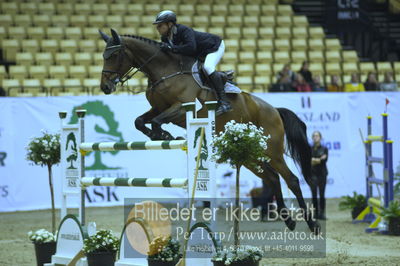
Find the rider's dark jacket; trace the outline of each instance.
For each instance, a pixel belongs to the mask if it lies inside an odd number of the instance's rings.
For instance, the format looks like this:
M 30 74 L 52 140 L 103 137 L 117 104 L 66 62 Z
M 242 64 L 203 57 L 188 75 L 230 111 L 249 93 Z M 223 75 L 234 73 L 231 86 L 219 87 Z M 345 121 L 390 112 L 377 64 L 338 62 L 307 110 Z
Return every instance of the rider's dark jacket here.
M 180 24 L 176 24 L 177 29 L 175 34 L 173 34 L 172 42 L 172 46 L 173 52 L 189 56 L 198 57 L 203 57 L 210 53 L 217 51 L 221 43 L 221 38 L 216 35 L 208 33 L 196 31 L 189 27 Z M 161 40 L 165 43 L 170 44 L 167 37 L 162 36 Z

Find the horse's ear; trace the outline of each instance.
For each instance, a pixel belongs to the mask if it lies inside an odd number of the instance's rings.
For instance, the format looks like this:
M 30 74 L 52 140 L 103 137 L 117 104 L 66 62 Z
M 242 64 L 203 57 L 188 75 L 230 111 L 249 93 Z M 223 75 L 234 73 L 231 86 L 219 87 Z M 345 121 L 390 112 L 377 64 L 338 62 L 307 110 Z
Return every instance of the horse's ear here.
M 110 38 L 110 37 L 99 29 L 99 33 L 105 42 L 107 43 Z
M 115 46 L 116 45 L 121 44 L 121 40 L 120 37 L 117 32 L 113 29 L 111 29 L 111 31 Z

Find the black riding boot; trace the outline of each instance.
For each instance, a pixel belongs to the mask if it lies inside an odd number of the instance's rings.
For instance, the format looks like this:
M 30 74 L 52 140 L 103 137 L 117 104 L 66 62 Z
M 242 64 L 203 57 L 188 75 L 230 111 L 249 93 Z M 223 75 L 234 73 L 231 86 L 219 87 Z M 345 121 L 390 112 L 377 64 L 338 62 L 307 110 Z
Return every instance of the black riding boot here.
M 233 109 L 232 108 L 224 90 L 224 83 L 222 78 L 220 74 L 216 71 L 215 71 L 210 75 L 209 76 L 211 81 L 216 92 L 217 98 L 219 104 L 216 110 L 216 114 L 217 116 L 229 111 Z

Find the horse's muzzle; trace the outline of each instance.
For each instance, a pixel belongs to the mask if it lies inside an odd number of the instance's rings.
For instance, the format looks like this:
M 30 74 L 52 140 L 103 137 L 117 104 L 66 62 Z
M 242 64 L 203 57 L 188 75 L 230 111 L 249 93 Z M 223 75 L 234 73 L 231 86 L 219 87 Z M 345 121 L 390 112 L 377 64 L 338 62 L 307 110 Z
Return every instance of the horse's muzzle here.
M 101 90 L 105 93 L 103 94 L 108 94 L 106 95 L 110 94 L 115 91 L 116 87 L 115 89 L 115 84 L 111 82 L 109 82 L 105 83 L 102 87 L 101 85 Z

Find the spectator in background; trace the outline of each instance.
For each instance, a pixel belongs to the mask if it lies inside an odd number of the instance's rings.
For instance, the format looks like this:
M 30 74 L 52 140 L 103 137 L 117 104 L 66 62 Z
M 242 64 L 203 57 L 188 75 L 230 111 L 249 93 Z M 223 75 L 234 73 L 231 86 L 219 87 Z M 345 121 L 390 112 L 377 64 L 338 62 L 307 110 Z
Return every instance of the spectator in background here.
M 312 91 L 317 92 L 325 92 L 326 90 L 326 89 L 321 83 L 321 79 L 320 75 L 316 75 L 313 77 L 312 90 Z
M 351 80 L 350 82 L 345 84 L 344 91 L 347 92 L 358 92 L 365 91 L 364 85 L 361 82 L 360 84 L 359 76 L 357 73 L 353 73 L 351 76 Z
M 312 135 L 313 144 L 312 147 L 312 159 L 311 163 L 312 167 L 312 179 L 313 185 L 311 186 L 311 190 L 313 197 L 313 204 L 316 211 L 316 215 L 318 219 L 326 220 L 325 211 L 325 191 L 327 180 L 328 171 L 327 168 L 326 163 L 328 159 L 328 149 L 321 144 L 322 136 L 319 131 L 314 131 Z M 319 192 L 319 200 L 314 201 L 314 199 L 317 199 L 317 192 Z
M 300 74 L 301 74 L 306 82 L 311 85 L 313 83 L 313 79 L 312 74 L 309 70 L 309 62 L 307 61 L 303 61 L 301 69 L 297 72 Z
M 308 84 L 300 73 L 299 72 L 296 76 L 296 80 L 294 84 L 295 91 L 300 92 L 311 92 L 311 86 Z
M 367 76 L 367 78 L 364 84 L 364 87 L 366 91 L 377 91 L 379 88 L 379 84 L 376 78 L 376 74 L 373 72 L 369 72 Z
M 330 78 L 331 81 L 329 85 L 328 83 L 327 90 L 329 92 L 341 92 L 343 91 L 343 87 L 340 83 L 340 80 L 338 75 L 331 75 Z
M 383 91 L 398 91 L 398 87 L 396 82 L 394 81 L 393 76 L 391 72 L 386 72 L 384 76 L 384 80 L 380 85 L 380 90 Z
M 290 69 L 290 65 L 289 64 L 285 64 L 283 68 L 277 75 L 277 83 L 273 84 L 270 90 L 272 92 L 289 92 L 294 91 L 293 87 L 294 81 L 295 83 L 296 74 Z

